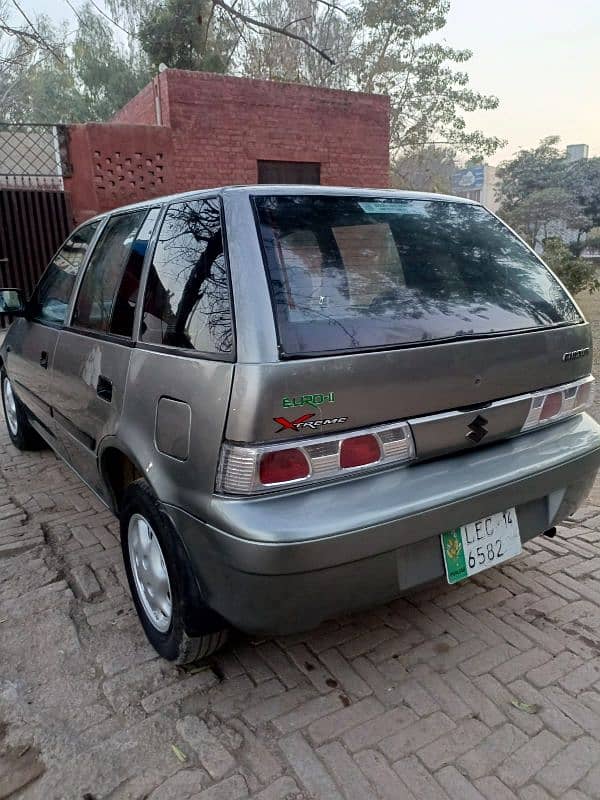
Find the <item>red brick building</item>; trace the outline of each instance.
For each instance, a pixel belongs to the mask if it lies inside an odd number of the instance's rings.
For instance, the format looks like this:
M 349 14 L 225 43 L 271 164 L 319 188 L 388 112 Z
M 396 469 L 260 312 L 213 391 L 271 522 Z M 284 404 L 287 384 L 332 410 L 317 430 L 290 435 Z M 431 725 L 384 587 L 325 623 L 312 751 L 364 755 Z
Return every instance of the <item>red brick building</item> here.
M 228 184 L 265 182 L 384 187 L 389 186 L 389 104 L 388 97 L 180 70 L 166 70 L 159 75 L 106 124 L 70 125 L 70 157 L 73 176 L 64 180 L 76 221 L 122 204 L 172 192 Z

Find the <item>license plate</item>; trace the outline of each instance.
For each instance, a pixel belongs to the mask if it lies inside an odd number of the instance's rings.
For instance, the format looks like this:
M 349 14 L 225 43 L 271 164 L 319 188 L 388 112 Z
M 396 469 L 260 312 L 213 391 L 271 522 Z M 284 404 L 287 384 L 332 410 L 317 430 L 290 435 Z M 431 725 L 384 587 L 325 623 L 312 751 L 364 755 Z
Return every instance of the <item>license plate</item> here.
M 441 542 L 448 583 L 452 584 L 499 564 L 519 554 L 522 548 L 515 508 L 505 510 L 441 534 Z

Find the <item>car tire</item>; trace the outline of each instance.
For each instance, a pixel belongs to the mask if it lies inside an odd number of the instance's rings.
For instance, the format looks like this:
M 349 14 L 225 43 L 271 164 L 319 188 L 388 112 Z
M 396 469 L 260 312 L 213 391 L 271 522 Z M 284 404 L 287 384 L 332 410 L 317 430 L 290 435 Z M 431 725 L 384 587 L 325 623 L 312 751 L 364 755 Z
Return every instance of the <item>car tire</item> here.
M 175 528 L 145 480 L 141 479 L 129 485 L 124 494 L 120 516 L 121 543 L 126 572 L 135 606 L 148 640 L 162 657 L 177 664 L 183 665 L 205 658 L 220 649 L 226 642 L 228 635 L 227 623 L 204 603 L 188 556 Z
M 43 448 L 45 444 L 40 436 L 31 426 L 25 409 L 13 390 L 12 384 L 4 369 L 1 370 L 0 377 L 3 409 L 9 436 L 13 445 L 21 451 L 36 450 Z

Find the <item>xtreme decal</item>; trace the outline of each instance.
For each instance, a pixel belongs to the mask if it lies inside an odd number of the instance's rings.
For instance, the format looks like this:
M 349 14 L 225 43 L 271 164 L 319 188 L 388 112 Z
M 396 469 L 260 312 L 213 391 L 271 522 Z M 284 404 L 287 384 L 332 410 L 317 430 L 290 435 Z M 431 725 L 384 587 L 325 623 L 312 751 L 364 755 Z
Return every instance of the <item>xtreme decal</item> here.
M 282 426 L 276 431 L 277 433 L 288 430 L 298 431 L 302 429 L 318 429 L 327 426 L 337 424 L 342 424 L 348 421 L 349 417 L 339 417 L 314 420 L 312 419 L 316 414 L 310 413 L 301 416 L 294 420 L 289 420 L 284 417 L 276 417 L 273 421 Z

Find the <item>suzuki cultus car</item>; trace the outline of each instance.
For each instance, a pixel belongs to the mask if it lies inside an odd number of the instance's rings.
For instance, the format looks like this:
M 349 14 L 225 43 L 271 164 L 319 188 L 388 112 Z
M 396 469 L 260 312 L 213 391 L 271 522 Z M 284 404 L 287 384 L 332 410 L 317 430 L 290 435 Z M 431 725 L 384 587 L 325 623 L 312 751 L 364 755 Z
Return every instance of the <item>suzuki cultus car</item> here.
M 572 298 L 539 257 L 497 218 L 477 203 L 457 198 L 386 191 L 282 186 L 220 188 L 159 199 L 105 213 L 79 226 L 59 250 L 27 303 L 14 288 L 1 291 L 2 312 L 17 315 L 0 350 L 3 402 L 11 441 L 22 450 L 46 441 L 120 518 L 123 555 L 133 598 L 147 636 L 162 657 L 183 663 L 209 654 L 223 643 L 230 625 L 253 634 L 282 634 L 307 629 L 334 615 L 384 603 L 414 587 L 443 577 L 452 584 L 518 555 L 525 541 L 550 530 L 578 507 L 592 485 L 600 460 L 600 429 L 587 413 L 593 394 L 591 331 Z

